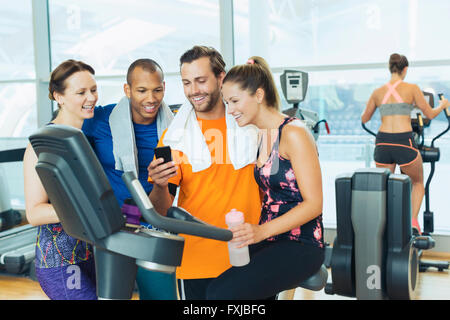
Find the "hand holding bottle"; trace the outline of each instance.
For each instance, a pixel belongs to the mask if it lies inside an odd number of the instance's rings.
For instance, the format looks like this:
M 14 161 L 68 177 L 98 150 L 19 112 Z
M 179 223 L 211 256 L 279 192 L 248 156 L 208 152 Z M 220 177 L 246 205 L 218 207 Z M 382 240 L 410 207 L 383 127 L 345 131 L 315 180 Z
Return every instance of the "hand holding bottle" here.
M 248 246 L 244 246 L 242 247 L 240 242 L 233 241 L 229 241 L 228 243 L 230 262 L 232 266 L 243 266 L 249 263 L 250 260 L 249 255 Z M 225 217 L 226 223 L 230 230 L 234 228 L 244 224 L 244 217 L 243 213 L 236 210 L 237 209 L 233 209 L 228 213 L 227 213 Z

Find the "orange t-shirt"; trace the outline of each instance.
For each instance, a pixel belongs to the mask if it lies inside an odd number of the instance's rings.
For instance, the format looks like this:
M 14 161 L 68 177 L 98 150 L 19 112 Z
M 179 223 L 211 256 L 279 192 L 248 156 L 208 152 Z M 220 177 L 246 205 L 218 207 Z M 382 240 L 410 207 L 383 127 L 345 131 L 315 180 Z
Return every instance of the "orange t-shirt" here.
M 172 156 L 179 168 L 177 177 L 170 178 L 169 182 L 179 186 L 178 206 L 184 209 L 197 218 L 209 224 L 226 229 L 225 216 L 233 208 L 244 213 L 246 222 L 258 225 L 261 208 L 261 204 L 258 186 L 253 176 L 254 163 L 236 171 L 229 160 L 227 148 L 226 122 L 225 117 L 217 120 L 210 120 L 198 119 L 199 124 L 208 145 L 211 155 L 212 165 L 203 171 L 192 173 L 192 167 L 187 158 L 181 151 L 172 150 Z M 218 276 L 230 267 L 227 243 L 226 242 L 187 235 L 182 235 L 185 239 L 184 251 L 181 266 L 177 268 L 177 278 L 184 279 L 213 278 Z M 159 141 L 158 146 L 163 146 L 164 133 Z M 149 182 L 153 181 L 149 177 Z

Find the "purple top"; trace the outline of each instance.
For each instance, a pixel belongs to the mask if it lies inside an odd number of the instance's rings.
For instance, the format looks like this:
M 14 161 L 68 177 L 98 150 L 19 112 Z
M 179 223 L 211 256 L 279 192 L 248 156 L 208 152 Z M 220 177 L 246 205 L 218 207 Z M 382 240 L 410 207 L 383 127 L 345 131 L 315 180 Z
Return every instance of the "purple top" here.
M 41 268 L 48 268 L 61 267 L 76 264 L 93 258 L 93 250 L 92 245 L 80 240 L 74 238 L 68 235 L 63 229 L 61 223 L 57 223 L 55 224 L 48 224 L 39 226 L 36 245 L 36 267 Z

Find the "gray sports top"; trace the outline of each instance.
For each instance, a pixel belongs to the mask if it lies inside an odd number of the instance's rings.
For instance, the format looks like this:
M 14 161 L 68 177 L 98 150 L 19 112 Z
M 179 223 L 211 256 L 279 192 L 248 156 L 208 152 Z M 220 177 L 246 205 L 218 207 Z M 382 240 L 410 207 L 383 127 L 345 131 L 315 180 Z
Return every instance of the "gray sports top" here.
M 380 117 L 391 115 L 410 115 L 414 107 L 412 104 L 404 103 L 392 103 L 388 104 L 383 104 L 378 107 L 380 112 Z
M 391 115 L 410 115 L 414 107 L 412 104 L 405 103 L 401 97 L 396 90 L 397 86 L 402 83 L 402 80 L 399 80 L 393 84 L 389 83 L 386 84 L 387 89 L 388 89 L 386 93 L 380 106 L 378 107 L 380 112 L 381 117 Z M 386 103 L 391 95 L 397 100 L 397 103 Z

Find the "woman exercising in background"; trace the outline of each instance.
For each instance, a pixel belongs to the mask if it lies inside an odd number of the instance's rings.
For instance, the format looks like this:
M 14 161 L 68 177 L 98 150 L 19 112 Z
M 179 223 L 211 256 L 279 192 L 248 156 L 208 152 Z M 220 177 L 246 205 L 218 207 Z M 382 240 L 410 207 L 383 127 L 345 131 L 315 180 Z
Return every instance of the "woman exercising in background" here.
M 427 102 L 420 88 L 415 84 L 403 82 L 408 70 L 408 61 L 405 56 L 395 53 L 390 56 L 389 67 L 391 78 L 387 84 L 374 90 L 361 117 L 363 125 L 369 121 L 378 107 L 381 118 L 381 124 L 376 139 L 376 145 L 374 153 L 374 158 L 377 168 L 389 168 L 393 174 L 397 165 L 399 165 L 401 172 L 409 176 L 412 182 L 412 226 L 420 234 L 420 227 L 418 221 L 418 216 L 424 194 L 423 169 L 422 159 L 413 138 L 410 114 L 415 104 L 428 119 L 434 119 L 442 110 L 450 105 L 447 99 L 441 100 L 439 106 L 433 109 Z
M 38 158 L 29 143 L 24 156 L 24 179 L 26 214 L 29 223 L 38 227 L 36 246 L 36 276 L 41 287 L 47 296 L 53 300 L 97 300 L 96 291 L 95 268 L 92 246 L 80 240 L 72 238 L 64 230 L 35 169 Z M 92 118 L 94 107 L 98 99 L 96 82 L 94 76 L 94 69 L 81 61 L 67 60 L 59 65 L 51 74 L 49 89 L 49 99 L 57 101 L 59 109 L 58 116 L 47 125 L 57 124 L 70 126 L 81 129 L 84 119 Z

